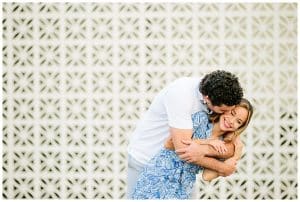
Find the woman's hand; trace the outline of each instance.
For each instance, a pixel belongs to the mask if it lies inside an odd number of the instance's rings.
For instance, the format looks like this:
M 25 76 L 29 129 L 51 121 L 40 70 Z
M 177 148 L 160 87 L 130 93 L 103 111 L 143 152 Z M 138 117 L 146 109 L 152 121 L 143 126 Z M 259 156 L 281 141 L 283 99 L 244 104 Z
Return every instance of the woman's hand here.
M 208 144 L 212 146 L 215 150 L 222 154 L 223 154 L 228 151 L 227 150 L 227 149 L 225 145 L 225 142 L 221 140 L 217 139 L 209 139 L 209 140 Z

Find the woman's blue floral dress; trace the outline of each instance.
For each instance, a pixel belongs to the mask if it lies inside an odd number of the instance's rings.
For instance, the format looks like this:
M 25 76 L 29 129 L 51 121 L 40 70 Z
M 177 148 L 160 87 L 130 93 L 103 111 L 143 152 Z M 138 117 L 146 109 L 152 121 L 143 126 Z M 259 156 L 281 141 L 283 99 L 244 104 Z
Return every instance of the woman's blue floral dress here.
M 202 168 L 194 164 L 190 164 L 183 161 L 176 155 L 175 151 L 163 148 L 159 153 L 154 156 L 144 168 L 140 175 L 133 193 L 132 199 L 189 199 L 192 191 L 193 185 L 196 179 L 196 175 Z M 210 137 L 212 130 L 212 125 L 209 121 L 208 116 L 205 112 L 200 111 L 192 115 L 193 127 L 194 132 L 193 135 L 193 139 L 206 139 Z

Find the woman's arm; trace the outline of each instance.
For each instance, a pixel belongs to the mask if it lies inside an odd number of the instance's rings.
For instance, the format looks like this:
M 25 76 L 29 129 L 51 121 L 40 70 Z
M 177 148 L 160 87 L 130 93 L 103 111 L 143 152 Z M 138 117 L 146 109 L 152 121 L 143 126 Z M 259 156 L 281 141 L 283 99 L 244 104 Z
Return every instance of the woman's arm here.
M 240 137 L 237 137 L 237 138 L 234 145 L 235 147 L 235 152 L 233 156 L 234 157 L 229 158 L 229 159 L 224 161 L 224 163 L 228 163 L 232 165 L 235 165 L 237 160 L 239 160 L 241 157 L 242 156 L 243 144 L 240 139 Z M 219 173 L 216 171 L 210 169 L 206 169 L 206 167 L 203 171 L 202 175 L 202 179 L 206 181 L 210 181 L 218 177 L 219 177 Z
M 218 177 L 219 177 L 218 171 L 217 173 L 216 171 L 209 169 L 205 168 L 203 171 L 202 175 L 202 179 L 205 181 L 210 181 Z

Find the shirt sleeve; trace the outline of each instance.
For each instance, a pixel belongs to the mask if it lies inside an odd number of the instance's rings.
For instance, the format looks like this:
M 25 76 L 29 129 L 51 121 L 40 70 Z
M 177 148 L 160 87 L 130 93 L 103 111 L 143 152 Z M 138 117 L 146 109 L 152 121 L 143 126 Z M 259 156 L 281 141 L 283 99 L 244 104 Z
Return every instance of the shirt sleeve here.
M 192 104 L 193 100 L 192 92 L 185 88 L 182 84 L 182 82 L 178 82 L 169 89 L 168 90 L 165 95 L 164 100 L 164 104 L 167 112 L 169 125 L 171 127 L 181 129 L 192 129 L 193 127 L 191 115 Z

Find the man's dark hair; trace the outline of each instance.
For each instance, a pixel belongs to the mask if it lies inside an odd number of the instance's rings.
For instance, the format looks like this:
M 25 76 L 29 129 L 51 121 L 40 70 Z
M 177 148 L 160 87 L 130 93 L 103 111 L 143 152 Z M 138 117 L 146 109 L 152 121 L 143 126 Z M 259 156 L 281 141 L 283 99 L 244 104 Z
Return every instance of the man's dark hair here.
M 243 90 L 241 87 L 237 77 L 233 74 L 229 72 L 222 70 L 217 70 L 205 75 L 200 84 L 199 90 L 204 96 L 208 96 L 214 106 L 220 106 L 223 104 L 228 106 L 232 106 L 238 104 L 241 100 L 243 96 Z

